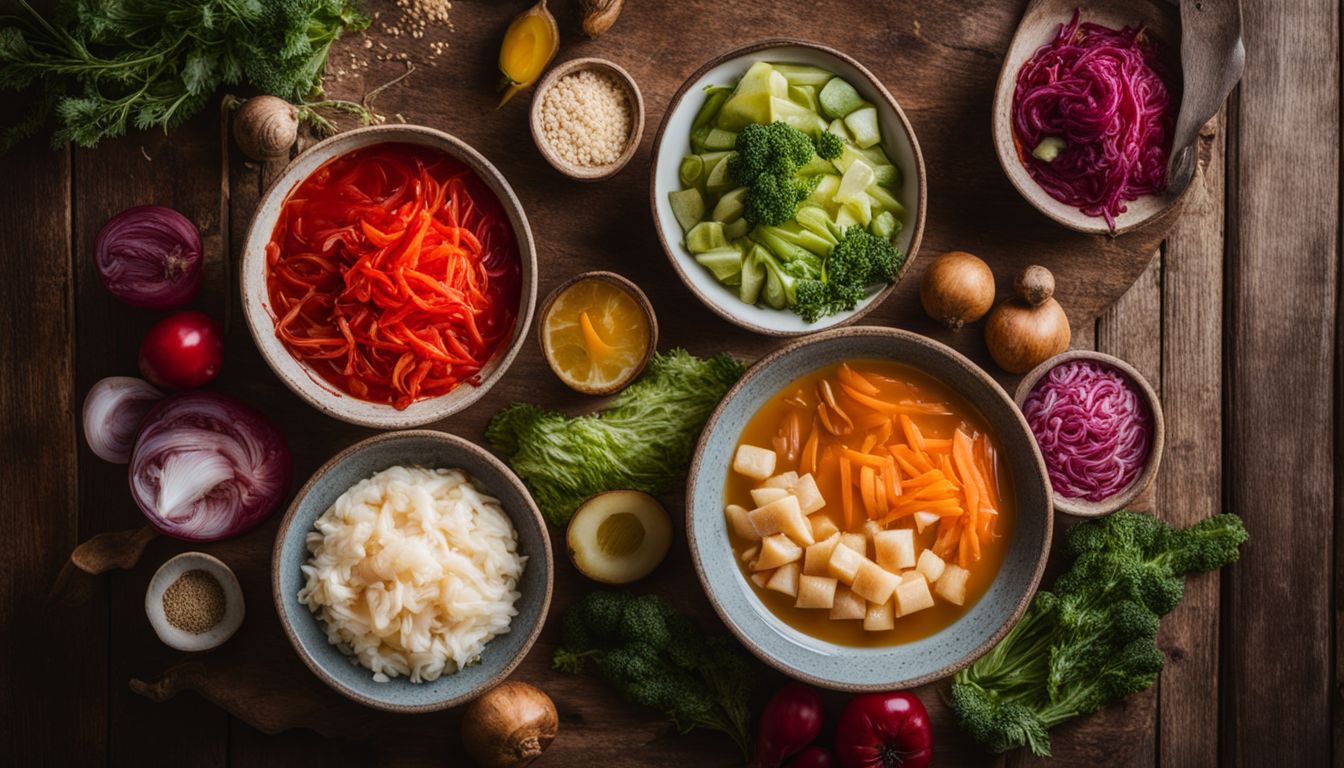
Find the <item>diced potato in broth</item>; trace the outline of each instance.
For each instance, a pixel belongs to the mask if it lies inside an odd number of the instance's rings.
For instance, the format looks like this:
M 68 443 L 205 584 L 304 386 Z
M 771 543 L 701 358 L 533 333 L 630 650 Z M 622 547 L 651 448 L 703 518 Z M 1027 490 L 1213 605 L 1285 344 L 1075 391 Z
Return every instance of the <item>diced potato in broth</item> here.
M 858 360 L 819 369 L 785 386 L 752 417 L 741 435 L 728 476 L 725 501 L 730 542 L 763 605 L 791 626 L 820 639 L 852 646 L 887 646 L 925 638 L 949 626 L 984 595 L 1003 562 L 1015 517 L 1011 478 L 983 418 L 965 400 L 931 377 L 906 365 L 886 361 Z M 859 182 L 866 178 L 860 168 L 847 190 L 858 200 Z

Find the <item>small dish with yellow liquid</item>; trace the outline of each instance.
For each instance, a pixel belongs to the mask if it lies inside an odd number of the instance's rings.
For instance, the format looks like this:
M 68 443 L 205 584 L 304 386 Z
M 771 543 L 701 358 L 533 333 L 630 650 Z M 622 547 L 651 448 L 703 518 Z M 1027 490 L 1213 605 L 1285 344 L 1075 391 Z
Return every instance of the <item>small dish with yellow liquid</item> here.
M 634 283 L 614 272 L 596 271 L 578 275 L 565 282 L 549 295 L 542 306 L 539 338 L 543 353 L 552 370 L 569 387 L 584 394 L 601 395 L 614 393 L 629 384 L 645 367 L 657 346 L 657 324 L 651 302 Z

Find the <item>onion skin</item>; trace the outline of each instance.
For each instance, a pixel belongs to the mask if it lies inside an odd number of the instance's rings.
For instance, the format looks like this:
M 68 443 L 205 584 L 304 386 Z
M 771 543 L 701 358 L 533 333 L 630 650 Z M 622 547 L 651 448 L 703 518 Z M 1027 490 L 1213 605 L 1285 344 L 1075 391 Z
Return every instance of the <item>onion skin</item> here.
M 558 714 L 550 697 L 535 687 L 521 682 L 507 681 L 482 695 L 467 708 L 461 723 L 462 742 L 467 752 L 482 768 L 514 768 L 528 765 L 543 753 L 557 735 L 559 725 Z
M 824 716 L 821 700 L 815 688 L 795 682 L 784 685 L 767 704 L 760 716 L 755 747 L 755 768 L 778 768 L 784 760 L 806 748 L 821 732 Z
M 1053 275 L 1044 267 L 1031 266 L 1016 279 L 1014 285 L 1018 295 L 1003 302 L 992 312 L 986 324 L 985 333 L 987 347 L 996 364 L 1008 373 L 1023 374 L 1050 358 L 1067 350 L 1071 341 L 1071 330 L 1067 316 L 1062 307 L 1053 297 L 1054 283 Z
M 147 205 L 130 208 L 113 217 L 104 225 L 95 242 L 95 262 L 102 282 L 111 294 L 131 306 L 156 310 L 170 310 L 186 305 L 196 294 L 200 286 L 203 257 L 199 232 L 194 224 L 177 211 L 161 206 Z
M 137 434 L 146 416 L 158 401 L 163 400 L 164 394 L 146 381 L 133 377 L 115 376 L 102 379 L 91 388 L 84 402 L 82 417 L 85 439 L 91 451 L 100 458 L 111 463 L 125 464 L 129 461 Z
M 787 768 L 838 768 L 839 763 L 834 753 L 824 747 L 810 746 L 787 764 Z
M 261 161 L 274 160 L 287 157 L 297 138 L 299 122 L 299 113 L 297 108 L 284 99 L 269 95 L 260 95 L 246 100 L 234 116 L 233 133 L 235 141 L 244 154 L 254 160 Z
M 994 274 L 986 263 L 972 254 L 960 251 L 952 251 L 937 257 L 924 272 L 920 290 L 921 303 L 927 314 L 954 331 L 985 316 L 993 305 L 995 294 Z
M 130 458 L 130 485 L 133 498 L 151 524 L 164 534 L 187 541 L 214 541 L 239 535 L 259 525 L 277 509 L 288 490 L 291 472 L 290 452 L 282 435 L 262 414 L 232 398 L 214 392 L 190 392 L 167 397 L 147 415 Z

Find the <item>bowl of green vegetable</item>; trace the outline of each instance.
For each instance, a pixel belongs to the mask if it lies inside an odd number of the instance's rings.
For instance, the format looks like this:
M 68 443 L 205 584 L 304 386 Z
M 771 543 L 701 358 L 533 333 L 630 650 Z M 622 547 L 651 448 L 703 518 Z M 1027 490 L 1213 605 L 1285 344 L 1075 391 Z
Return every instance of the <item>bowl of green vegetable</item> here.
M 662 247 L 682 281 L 713 312 L 739 326 L 765 335 L 794 336 L 855 322 L 885 299 L 908 270 L 920 245 L 925 215 L 926 187 L 922 156 L 912 126 L 891 93 L 866 67 L 839 51 L 802 40 L 774 39 L 754 43 L 715 57 L 690 76 L 673 97 L 655 139 L 650 194 L 656 228 Z

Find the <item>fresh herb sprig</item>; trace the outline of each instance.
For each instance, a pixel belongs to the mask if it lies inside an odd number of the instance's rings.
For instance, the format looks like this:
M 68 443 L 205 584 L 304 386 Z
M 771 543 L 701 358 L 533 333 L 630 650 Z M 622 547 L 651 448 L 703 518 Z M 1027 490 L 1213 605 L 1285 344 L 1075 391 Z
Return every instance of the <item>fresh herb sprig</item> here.
M 17 13 L 0 16 L 0 90 L 31 93 L 34 103 L 21 121 L 0 130 L 0 151 L 39 131 L 53 116 L 57 125 L 52 137 L 55 147 L 69 141 L 90 148 L 102 139 L 124 135 L 128 129 L 173 128 L 201 111 L 220 86 L 242 84 L 296 103 L 321 98 L 322 76 L 330 47 L 343 31 L 364 29 L 370 21 L 350 0 L 144 0 L 61 0 L 47 17 L 23 0 L 18 0 Z

